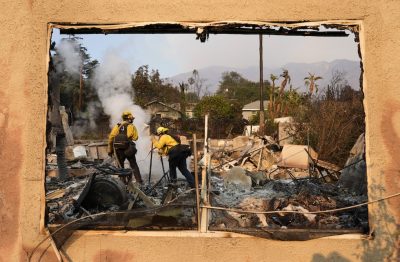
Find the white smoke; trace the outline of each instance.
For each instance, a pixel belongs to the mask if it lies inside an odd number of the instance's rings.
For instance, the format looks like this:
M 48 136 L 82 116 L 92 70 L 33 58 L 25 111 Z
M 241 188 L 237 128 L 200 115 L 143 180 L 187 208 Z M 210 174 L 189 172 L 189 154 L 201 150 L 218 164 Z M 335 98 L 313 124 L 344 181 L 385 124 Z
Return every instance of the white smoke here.
M 62 39 L 57 47 L 57 53 L 62 57 L 63 61 L 64 70 L 71 74 L 72 76 L 77 77 L 79 76 L 82 63 L 83 60 L 80 54 L 80 47 L 78 42 L 77 41 L 73 41 L 66 39 Z
M 110 128 L 122 120 L 121 117 L 123 111 L 131 111 L 135 118 L 134 122 L 139 134 L 139 138 L 136 142 L 136 146 L 138 151 L 136 158 L 143 178 L 145 180 L 149 171 L 150 159 L 151 140 L 149 134 L 148 123 L 150 119 L 150 115 L 143 110 L 140 106 L 133 104 L 132 76 L 129 63 L 115 53 L 109 51 L 102 60 L 103 62 L 95 69 L 94 76 L 92 80 L 92 84 L 97 92 L 105 113 L 110 116 Z M 152 177 L 157 179 L 162 173 L 161 162 L 157 154 L 153 154 Z M 168 170 L 168 162 L 164 160 L 166 170 Z
M 83 64 L 83 59 L 82 55 L 80 51 L 80 43 L 74 39 L 63 38 L 57 45 L 57 53 L 60 58 L 60 63 L 57 63 L 57 71 L 59 75 L 58 77 L 65 72 L 69 73 L 73 78 L 78 79 L 80 76 Z M 90 101 L 85 101 L 87 104 L 87 112 L 79 112 L 79 120 L 73 119 L 72 130 L 75 138 L 79 138 L 87 134 L 88 130 L 96 130 L 97 125 L 95 121 L 99 113 L 94 102 Z M 81 119 L 87 119 L 89 122 L 89 124 L 84 120 Z
M 93 101 L 89 101 L 87 105 L 87 114 L 89 121 L 89 127 L 91 130 L 95 130 L 97 127 L 96 120 L 98 117 L 100 113 L 101 105 L 98 101 L 94 102 Z

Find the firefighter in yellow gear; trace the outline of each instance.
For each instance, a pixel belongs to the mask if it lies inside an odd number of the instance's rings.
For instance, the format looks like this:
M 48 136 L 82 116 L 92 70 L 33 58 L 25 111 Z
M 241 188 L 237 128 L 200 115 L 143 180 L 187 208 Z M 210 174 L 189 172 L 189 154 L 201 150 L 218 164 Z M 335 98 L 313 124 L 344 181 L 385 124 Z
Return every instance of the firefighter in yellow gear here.
M 185 146 L 180 144 L 180 141 L 177 141 L 178 139 L 168 133 L 168 128 L 162 127 L 157 128 L 157 135 L 160 135 L 158 140 L 154 138 L 152 140 L 154 147 L 159 149 L 160 153 L 164 155 L 168 155 L 169 169 L 170 175 L 172 182 L 176 182 L 177 178 L 176 168 L 178 168 L 189 184 L 190 187 L 194 187 L 194 177 L 190 172 L 187 167 L 186 159 L 190 154 Z
M 135 156 L 137 152 L 136 145 L 134 141 L 138 141 L 138 132 L 136 128 L 133 124 L 134 117 L 132 113 L 128 111 L 122 112 L 122 122 L 115 125 L 109 135 L 108 144 L 108 153 L 111 157 L 115 152 L 115 156 L 121 168 L 124 168 L 124 163 L 125 159 L 128 159 L 137 183 L 143 183 L 138 165 L 137 166 L 136 156 Z
M 165 156 L 167 156 L 170 149 L 179 144 L 173 137 L 167 134 L 168 129 L 164 127 L 159 127 L 157 130 L 157 135 L 160 135 L 159 140 L 155 140 L 157 139 L 153 138 L 153 143 L 154 147 L 158 148 L 160 153 Z

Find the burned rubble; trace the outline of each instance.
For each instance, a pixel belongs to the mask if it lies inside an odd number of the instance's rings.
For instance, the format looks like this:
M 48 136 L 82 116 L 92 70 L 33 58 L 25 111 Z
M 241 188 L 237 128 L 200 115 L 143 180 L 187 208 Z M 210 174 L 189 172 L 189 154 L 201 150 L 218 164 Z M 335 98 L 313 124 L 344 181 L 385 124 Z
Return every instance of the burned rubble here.
M 360 232 L 368 232 L 368 215 L 366 206 L 354 209 L 336 212 L 309 214 L 309 212 L 317 212 L 336 209 L 362 203 L 367 201 L 367 195 L 354 190 L 338 182 L 341 172 L 340 168 L 332 164 L 319 160 L 313 149 L 306 146 L 284 145 L 283 149 L 269 137 L 261 138 L 255 137 L 251 138 L 240 137 L 236 140 L 241 140 L 241 148 L 221 152 L 217 147 L 213 153 L 215 166 L 211 176 L 211 205 L 226 208 L 225 210 L 212 210 L 212 217 L 210 227 L 215 230 L 256 229 L 301 229 L 344 230 L 353 229 Z M 278 211 L 298 211 L 305 214 L 282 213 Z M 268 215 L 261 212 L 277 211 Z M 255 212 L 241 213 L 236 210 Z
M 70 170 L 74 169 L 79 166 L 81 170 L 85 170 L 85 174 L 78 176 L 71 175 L 67 180 L 62 181 L 56 177 L 46 177 L 46 194 L 47 224 L 61 225 L 82 217 L 104 213 L 112 213 L 112 216 L 99 216 L 90 223 L 85 223 L 83 228 L 105 228 L 114 226 L 132 229 L 161 228 L 170 228 L 191 229 L 196 225 L 194 209 L 195 205 L 193 193 L 181 180 L 176 184 L 169 184 L 167 174 L 157 181 L 154 185 L 140 186 L 125 178 L 132 173 L 130 169 L 117 168 L 110 163 L 111 158 L 102 162 L 85 159 L 67 162 Z
M 299 238 L 297 234 L 294 238 L 279 235 L 275 230 L 309 230 L 320 230 L 328 235 L 349 232 L 368 232 L 368 215 L 366 206 L 335 212 L 327 211 L 362 203 L 367 201 L 367 195 L 343 184 L 341 178 L 342 169 L 330 163 L 318 160 L 318 155 L 311 147 L 300 145 L 287 145 L 281 146 L 270 137 L 240 136 L 230 140 L 209 140 L 209 151 L 212 159 L 207 169 L 209 200 L 209 205 L 220 209 L 211 209 L 208 230 L 230 231 L 286 240 Z M 142 187 L 126 179 L 132 170 L 116 168 L 109 157 L 102 159 L 98 149 L 87 147 L 90 156 L 73 158 L 67 161 L 70 177 L 63 182 L 53 174 L 56 167 L 56 155 L 49 155 L 47 167 L 46 190 L 47 223 L 54 226 L 61 225 L 85 216 L 101 215 L 84 224 L 83 228 L 101 229 L 106 228 L 145 229 L 195 229 L 197 225 L 196 197 L 194 189 L 190 189 L 183 180 L 174 185 L 168 181 L 168 170 L 156 181 Z M 258 231 L 267 232 L 267 235 L 256 233 Z M 310 238 L 301 236 L 299 240 Z M 195 152 L 200 156 L 203 152 Z M 203 159 L 198 163 L 201 167 Z M 288 211 L 298 211 L 293 214 Z M 103 212 L 110 214 L 102 216 Z M 324 236 L 318 233 L 316 237 Z

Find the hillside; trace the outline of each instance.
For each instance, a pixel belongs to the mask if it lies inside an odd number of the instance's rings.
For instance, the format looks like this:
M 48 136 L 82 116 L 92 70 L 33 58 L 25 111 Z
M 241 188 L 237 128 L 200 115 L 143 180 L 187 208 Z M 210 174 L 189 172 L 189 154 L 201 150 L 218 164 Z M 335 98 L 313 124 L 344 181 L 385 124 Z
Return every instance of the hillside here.
M 359 89 L 359 80 L 361 71 L 359 62 L 341 59 L 330 62 L 304 63 L 290 63 L 285 65 L 281 68 L 264 68 L 264 79 L 269 79 L 270 74 L 272 73 L 279 76 L 283 68 L 288 70 L 292 80 L 293 88 L 299 88 L 300 92 L 306 90 L 304 83 L 304 77 L 308 76 L 308 72 L 324 77 L 317 82 L 321 88 L 328 84 L 333 72 L 338 71 L 345 72 L 345 77 L 348 83 L 355 89 Z M 239 73 L 244 77 L 252 81 L 258 81 L 259 77 L 259 71 L 258 66 L 254 66 L 245 68 L 239 68 L 219 66 L 213 66 L 204 68 L 198 70 L 200 77 L 206 79 L 206 84 L 209 88 L 209 91 L 212 93 L 216 91 L 223 72 L 231 71 L 235 71 Z M 167 78 L 167 80 L 177 85 L 179 82 L 186 81 L 192 74 L 192 72 L 186 72 Z

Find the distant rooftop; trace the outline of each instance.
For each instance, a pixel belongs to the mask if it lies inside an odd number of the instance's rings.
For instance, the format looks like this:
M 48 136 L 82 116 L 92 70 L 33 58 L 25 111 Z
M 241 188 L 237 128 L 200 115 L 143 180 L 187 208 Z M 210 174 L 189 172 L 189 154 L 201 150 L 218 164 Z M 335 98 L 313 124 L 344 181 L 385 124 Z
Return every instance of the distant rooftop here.
M 256 100 L 258 101 L 255 101 L 245 105 L 244 106 L 242 110 L 243 111 L 255 111 L 260 110 L 260 100 Z M 264 100 L 264 110 L 267 109 L 269 102 L 268 100 Z

